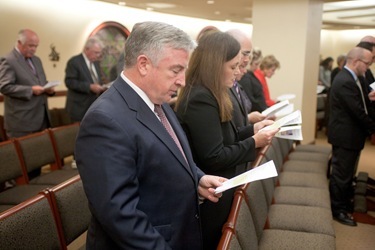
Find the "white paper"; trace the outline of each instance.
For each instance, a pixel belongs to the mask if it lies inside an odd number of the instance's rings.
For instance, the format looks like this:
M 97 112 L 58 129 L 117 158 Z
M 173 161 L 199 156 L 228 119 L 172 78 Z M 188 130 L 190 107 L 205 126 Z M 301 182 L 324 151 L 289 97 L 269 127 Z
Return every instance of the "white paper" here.
M 285 126 L 280 128 L 279 132 L 275 134 L 275 137 L 292 140 L 303 140 L 302 132 L 301 129 L 301 125 L 297 125 L 295 126 Z
M 45 89 L 49 88 L 54 87 L 60 84 L 60 81 L 52 81 L 50 82 L 49 82 L 45 85 L 42 87 Z
M 262 112 L 263 115 L 267 116 L 271 116 L 275 114 L 275 113 L 279 111 L 284 107 L 289 104 L 289 100 L 285 100 L 283 101 L 282 101 L 273 105 Z
M 295 104 L 291 103 L 289 104 L 280 110 L 275 113 L 276 118 L 279 118 L 289 114 L 293 112 L 294 110 L 294 105 Z
M 317 85 L 317 94 L 318 94 L 322 93 L 325 88 L 325 86 L 321 85 Z
M 374 91 L 375 89 L 375 82 L 374 82 L 370 84 L 370 86 Z
M 277 171 L 273 161 L 272 160 L 268 162 L 252 169 L 244 173 L 230 179 L 224 182 L 222 186 L 220 186 L 215 189 L 215 193 L 220 193 L 227 190 L 253 181 L 265 179 L 277 176 Z
M 296 96 L 295 94 L 285 94 L 277 97 L 277 100 L 281 101 L 294 99 Z
M 296 111 L 275 121 L 272 125 L 267 126 L 261 129 L 262 130 L 268 130 L 280 128 L 283 126 L 292 125 L 297 125 L 302 123 L 302 119 L 300 110 L 296 110 Z

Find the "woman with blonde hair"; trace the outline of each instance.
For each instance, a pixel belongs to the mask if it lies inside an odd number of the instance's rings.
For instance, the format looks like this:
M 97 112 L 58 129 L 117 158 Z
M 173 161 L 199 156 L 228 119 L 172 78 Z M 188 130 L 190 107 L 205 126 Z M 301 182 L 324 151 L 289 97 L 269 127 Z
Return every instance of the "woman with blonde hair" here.
M 271 78 L 274 74 L 276 70 L 280 68 L 280 64 L 278 60 L 272 55 L 267 55 L 269 56 L 265 56 L 260 64 L 259 69 L 255 70 L 254 74 L 258 79 L 262 85 L 264 95 L 266 103 L 269 107 L 275 104 L 276 103 L 275 101 L 271 99 L 267 81 L 266 77 L 267 78 Z

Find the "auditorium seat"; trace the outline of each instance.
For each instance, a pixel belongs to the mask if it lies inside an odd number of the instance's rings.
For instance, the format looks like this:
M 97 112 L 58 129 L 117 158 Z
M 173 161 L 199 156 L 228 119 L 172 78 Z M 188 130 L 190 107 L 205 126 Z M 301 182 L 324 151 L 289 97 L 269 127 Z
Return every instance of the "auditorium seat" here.
M 1 161 L 0 168 L 0 183 L 12 180 L 18 180 L 16 185 L 1 192 L 0 193 L 0 205 L 14 205 L 18 204 L 27 199 L 32 197 L 45 188 L 49 187 L 49 185 L 26 185 L 27 180 L 21 166 L 20 157 L 17 151 L 13 140 L 8 140 L 0 143 L 0 157 Z M 3 207 L 4 210 L 7 207 Z
M 0 242 L 2 249 L 49 249 L 53 250 L 61 249 L 61 243 L 54 216 L 46 197 L 42 194 L 39 194 L 0 214 Z
M 79 122 L 71 124 L 54 128 L 50 128 L 49 130 L 55 153 L 57 164 L 59 169 L 67 169 L 71 168 L 71 162 L 63 162 L 68 157 L 73 157 L 74 153 L 76 139 L 79 129 Z
M 82 182 L 79 176 L 76 176 L 58 185 L 48 189 L 47 190 L 51 198 L 50 201 L 51 207 L 53 207 L 59 223 L 63 232 L 64 244 L 67 246 L 82 234 L 88 229 L 89 223 L 91 218 L 91 214 L 88 205 L 88 201 L 85 194 L 83 187 Z
M 54 165 L 58 163 L 55 157 L 55 154 L 48 130 L 44 130 L 44 131 L 31 134 L 26 136 L 20 137 L 15 139 L 15 142 L 22 157 L 23 168 L 29 173 L 34 170 L 40 169 L 44 166 L 49 165 Z M 62 170 L 58 169 L 47 173 L 43 173 L 40 175 L 30 180 L 29 179 L 29 184 L 40 184 L 55 185 L 59 184 L 68 179 L 78 174 L 78 170 L 76 169 Z

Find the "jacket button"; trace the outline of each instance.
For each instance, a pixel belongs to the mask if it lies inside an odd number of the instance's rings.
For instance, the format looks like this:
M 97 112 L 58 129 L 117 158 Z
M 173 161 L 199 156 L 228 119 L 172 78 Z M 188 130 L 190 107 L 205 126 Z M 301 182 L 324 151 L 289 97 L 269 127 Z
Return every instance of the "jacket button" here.
M 195 214 L 195 218 L 198 219 L 199 219 L 199 215 L 197 214 Z

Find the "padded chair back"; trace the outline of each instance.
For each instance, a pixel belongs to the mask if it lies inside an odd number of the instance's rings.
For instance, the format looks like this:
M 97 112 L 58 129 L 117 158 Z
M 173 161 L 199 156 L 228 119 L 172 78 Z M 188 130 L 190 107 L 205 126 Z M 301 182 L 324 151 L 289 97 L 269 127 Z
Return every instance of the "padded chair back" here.
M 14 143 L 11 139 L 7 141 L 3 142 L 0 143 L 0 157 L 1 161 L 0 166 L 0 183 L 4 183 L 4 182 L 12 179 L 16 179 L 21 176 L 23 176 L 22 168 L 20 160 Z
M 293 140 L 289 140 L 280 138 L 274 138 L 274 139 L 279 141 L 279 145 L 284 162 L 285 161 L 288 155 L 292 149 L 293 147 L 294 142 Z
M 85 232 L 88 228 L 91 217 L 91 214 L 88 205 L 88 201 L 86 197 L 80 177 L 76 176 L 68 180 L 61 184 L 49 189 L 48 190 L 51 196 L 51 204 L 56 212 L 59 216 L 58 221 L 59 219 L 61 223 L 66 245 L 68 245 Z
M 0 142 L 2 141 L 6 141 L 8 139 L 6 133 L 4 126 L 4 116 L 2 115 L 0 115 Z
M 28 173 L 34 170 L 42 167 L 49 164 L 56 164 L 55 156 L 52 143 L 49 134 L 48 130 L 43 130 L 45 131 L 35 133 L 22 137 L 16 138 L 15 141 L 20 153 L 23 157 L 22 156 L 23 163 L 27 172 Z
M 246 198 L 247 203 L 250 209 L 250 213 L 251 213 L 256 233 L 258 239 L 261 239 L 263 230 L 267 226 L 268 222 L 267 220 L 268 216 L 268 204 L 266 199 L 261 181 L 254 181 L 244 186 L 244 188 L 240 189 Z
M 74 151 L 76 139 L 79 129 L 79 123 L 74 123 L 74 124 L 58 127 L 49 129 L 50 133 L 51 139 L 54 145 L 56 157 L 56 159 L 62 159 L 66 157 L 74 155 Z M 58 161 L 58 164 L 62 162 Z M 61 164 L 58 166 L 61 168 Z
M 61 243 L 53 214 L 47 199 L 44 195 L 40 194 L 16 206 L 5 211 L 4 213 L 0 214 L 0 248 L 9 250 L 30 249 L 61 249 Z

